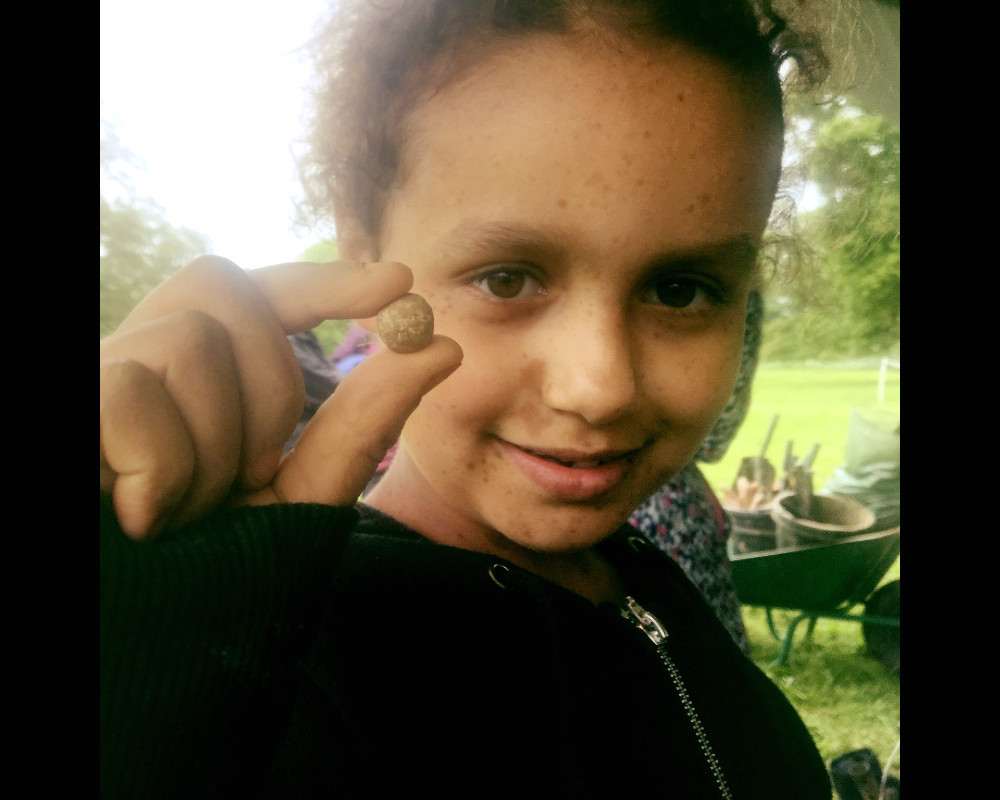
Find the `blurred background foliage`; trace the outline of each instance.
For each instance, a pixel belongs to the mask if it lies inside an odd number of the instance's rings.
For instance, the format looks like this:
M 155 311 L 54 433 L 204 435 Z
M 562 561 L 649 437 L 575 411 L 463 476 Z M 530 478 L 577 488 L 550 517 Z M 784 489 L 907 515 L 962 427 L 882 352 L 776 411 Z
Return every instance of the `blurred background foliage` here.
M 789 126 L 787 149 L 798 156 L 797 179 L 812 189 L 810 207 L 797 213 L 798 238 L 806 257 L 798 269 L 767 284 L 765 328 L 761 361 L 831 361 L 878 356 L 899 357 L 900 317 L 900 129 L 876 114 L 863 113 L 842 99 L 824 105 L 799 100 L 791 105 L 792 122 Z
M 208 251 L 210 242 L 205 234 L 185 228 L 172 226 L 165 220 L 165 210 L 151 198 L 137 196 L 130 177 L 134 171 L 142 168 L 141 161 L 120 143 L 115 131 L 102 124 L 100 151 L 101 177 L 100 220 L 100 334 L 102 338 L 113 331 L 137 303 L 159 283 L 198 255 Z

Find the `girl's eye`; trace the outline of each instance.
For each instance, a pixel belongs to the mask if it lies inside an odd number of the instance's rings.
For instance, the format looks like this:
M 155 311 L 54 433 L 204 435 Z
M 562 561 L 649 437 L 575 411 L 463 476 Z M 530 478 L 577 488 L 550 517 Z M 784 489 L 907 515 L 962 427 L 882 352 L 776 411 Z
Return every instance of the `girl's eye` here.
M 677 309 L 699 309 L 713 300 L 712 295 L 702 282 L 691 279 L 676 279 L 672 278 L 655 282 L 647 292 L 644 300 Z
M 503 299 L 513 299 L 533 296 L 541 293 L 541 286 L 539 281 L 524 271 L 512 269 L 497 269 L 477 276 L 470 282 L 489 295 Z

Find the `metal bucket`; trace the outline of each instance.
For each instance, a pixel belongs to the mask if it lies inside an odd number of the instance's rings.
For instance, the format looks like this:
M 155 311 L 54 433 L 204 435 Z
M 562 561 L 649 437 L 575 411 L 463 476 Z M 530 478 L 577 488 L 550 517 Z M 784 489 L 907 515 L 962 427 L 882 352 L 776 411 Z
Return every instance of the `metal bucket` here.
M 724 507 L 724 511 L 729 517 L 732 528 L 729 541 L 729 550 L 731 555 L 776 549 L 776 527 L 769 508 L 749 510 Z
M 778 494 L 770 510 L 775 526 L 776 543 L 778 547 L 834 544 L 840 539 L 867 531 L 873 527 L 876 521 L 876 515 L 859 501 L 844 495 L 828 495 L 820 494 L 812 495 L 808 517 L 798 516 L 798 505 L 801 499 L 793 492 Z

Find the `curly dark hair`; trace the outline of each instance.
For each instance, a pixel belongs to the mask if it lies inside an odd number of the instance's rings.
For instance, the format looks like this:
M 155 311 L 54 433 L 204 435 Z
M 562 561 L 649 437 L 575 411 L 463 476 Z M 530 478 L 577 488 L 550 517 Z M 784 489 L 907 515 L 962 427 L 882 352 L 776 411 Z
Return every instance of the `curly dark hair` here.
M 315 64 L 314 105 L 305 152 L 298 162 L 306 199 L 299 209 L 310 224 L 334 230 L 335 217 L 365 239 L 376 258 L 382 217 L 389 194 L 403 175 L 407 116 L 422 99 L 443 90 L 479 61 L 488 45 L 532 33 L 566 34 L 582 30 L 585 22 L 642 46 L 682 42 L 718 59 L 757 87 L 761 102 L 773 112 L 779 131 L 783 129 L 783 88 L 789 80 L 817 82 L 826 65 L 817 43 L 792 31 L 766 0 L 428 0 L 341 0 L 335 14 L 324 24 L 309 45 Z

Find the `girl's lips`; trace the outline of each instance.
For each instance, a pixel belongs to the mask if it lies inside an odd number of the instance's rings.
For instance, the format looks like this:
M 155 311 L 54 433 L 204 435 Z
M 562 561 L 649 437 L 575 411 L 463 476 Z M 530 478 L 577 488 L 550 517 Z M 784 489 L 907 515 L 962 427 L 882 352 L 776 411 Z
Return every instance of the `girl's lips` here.
M 629 456 L 620 456 L 607 461 L 594 459 L 574 461 L 573 465 L 554 460 L 521 448 L 503 440 L 496 439 L 501 454 L 543 492 L 557 499 L 569 501 L 585 501 L 594 499 L 608 492 L 622 481 L 630 465 Z

